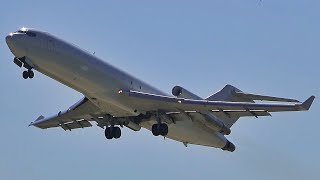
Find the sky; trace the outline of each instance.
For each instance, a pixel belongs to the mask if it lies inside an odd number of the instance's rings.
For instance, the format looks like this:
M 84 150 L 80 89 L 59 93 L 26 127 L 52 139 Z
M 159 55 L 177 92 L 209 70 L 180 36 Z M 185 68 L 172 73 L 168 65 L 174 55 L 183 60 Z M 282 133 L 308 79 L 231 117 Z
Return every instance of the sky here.
M 49 116 L 66 109 L 81 98 L 82 94 L 71 89 L 38 72 L 32 80 L 23 80 L 22 70 L 12 62 L 13 56 L 6 45 L 4 38 L 8 34 L 24 26 L 46 31 L 93 53 L 97 56 L 164 91 L 170 93 L 174 85 L 180 85 L 200 96 L 205 97 L 219 90 L 227 84 L 232 84 L 245 92 L 293 98 L 303 101 L 311 95 L 320 96 L 319 66 L 320 62 L 320 10 L 320 2 L 315 0 L 265 0 L 261 2 L 257 0 L 171 1 L 94 1 L 50 1 L 40 0 L 28 1 L 2 0 L 0 7 L 0 90 L 1 94 L 0 112 L 1 116 L 0 137 L 0 179 L 16 180 L 25 179 L 45 179 L 49 180 L 66 179 L 179 179 L 320 179 L 320 157 L 318 152 L 320 148 L 318 128 L 320 124 L 318 116 L 319 102 L 317 98 L 309 112 L 294 112 L 274 113 L 272 117 L 252 118 L 241 118 L 232 128 L 232 134 L 226 137 L 237 146 L 235 153 L 226 152 L 219 149 L 191 145 L 186 148 L 181 143 L 159 137 L 154 137 L 150 131 L 144 130 L 134 132 L 129 129 L 122 129 L 122 137 L 118 140 L 106 140 L 102 128 L 95 127 L 66 132 L 60 128 L 43 130 L 27 126 L 40 115 Z

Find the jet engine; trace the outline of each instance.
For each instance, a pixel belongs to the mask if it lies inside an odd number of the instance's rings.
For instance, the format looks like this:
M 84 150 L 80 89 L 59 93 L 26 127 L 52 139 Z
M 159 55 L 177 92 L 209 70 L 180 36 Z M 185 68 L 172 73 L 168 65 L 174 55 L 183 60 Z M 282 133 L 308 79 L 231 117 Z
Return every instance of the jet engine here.
M 231 152 L 235 151 L 236 148 L 234 144 L 229 141 L 227 141 L 226 145 L 222 148 L 221 149 L 225 151 L 230 151 Z
M 207 112 L 209 113 L 203 114 L 201 115 L 203 116 L 205 121 L 204 122 L 205 125 L 211 129 L 212 129 L 223 134 L 228 135 L 231 133 L 231 129 L 229 127 L 225 126 L 225 125 L 219 118 L 212 114 L 213 113 Z
M 210 112 L 199 112 L 203 117 L 204 121 L 200 121 L 199 119 L 199 123 L 201 123 L 208 127 L 213 130 L 224 134 L 228 136 L 231 132 L 230 128 L 226 126 L 225 125 L 220 119 Z M 203 100 L 202 98 L 189 91 L 184 88 L 180 86 L 175 86 L 172 90 L 172 94 L 177 97 L 180 98 L 192 99 L 197 100 Z M 197 120 L 196 118 L 195 120 Z
M 202 100 L 202 98 L 185 89 L 179 86 L 175 86 L 172 90 L 172 94 L 177 97 L 180 98 L 193 99 L 198 100 Z

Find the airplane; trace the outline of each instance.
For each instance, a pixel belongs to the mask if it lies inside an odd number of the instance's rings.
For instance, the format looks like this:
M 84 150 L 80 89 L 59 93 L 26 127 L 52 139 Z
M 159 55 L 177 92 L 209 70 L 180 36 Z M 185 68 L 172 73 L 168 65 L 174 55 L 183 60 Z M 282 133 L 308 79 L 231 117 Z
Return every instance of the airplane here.
M 235 145 L 227 139 L 227 135 L 231 134 L 231 127 L 240 117 L 250 117 L 271 116 L 270 112 L 295 111 L 308 111 L 316 96 L 309 97 L 303 104 L 299 100 L 246 93 L 231 85 L 227 85 L 219 91 L 206 98 L 202 98 L 180 86 L 175 86 L 172 90 L 172 95 L 167 94 L 113 66 L 92 54 L 47 32 L 29 28 L 23 28 L 6 36 L 6 42 L 14 57 L 13 62 L 18 66 L 25 69 L 22 74 L 24 79 L 34 79 L 33 69 L 83 94 L 83 98 L 66 110 L 47 118 L 40 116 L 28 126 L 33 126 L 43 129 L 59 127 L 66 131 L 81 128 L 91 127 L 94 121 L 97 126 L 103 128 L 106 139 L 118 139 L 121 135 L 121 128 L 126 127 L 134 131 L 139 131 L 142 127 L 151 131 L 154 136 L 162 136 L 183 143 L 186 147 L 190 144 L 212 147 L 231 152 L 235 151 Z

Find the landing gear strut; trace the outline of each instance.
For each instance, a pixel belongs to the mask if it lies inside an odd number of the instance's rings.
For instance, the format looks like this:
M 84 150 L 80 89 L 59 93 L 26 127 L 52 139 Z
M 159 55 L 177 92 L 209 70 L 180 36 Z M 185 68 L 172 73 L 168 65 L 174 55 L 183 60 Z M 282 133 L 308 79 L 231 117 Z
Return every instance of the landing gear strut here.
M 15 57 L 14 60 L 14 62 L 17 66 L 22 67 L 22 66 L 26 68 L 28 70 L 24 71 L 23 71 L 22 75 L 24 79 L 28 79 L 29 77 L 31 80 L 34 76 L 34 72 L 32 71 L 33 67 L 26 62 L 26 57 L 19 58 Z
M 114 127 L 110 126 L 112 127 L 107 127 L 105 130 L 105 137 L 108 139 L 113 139 L 113 138 L 117 139 L 121 137 L 121 129 L 118 127 Z
M 154 124 L 152 127 L 152 134 L 155 136 L 160 136 L 158 135 L 166 136 L 168 133 L 168 128 L 167 124 L 163 123 L 159 124 Z

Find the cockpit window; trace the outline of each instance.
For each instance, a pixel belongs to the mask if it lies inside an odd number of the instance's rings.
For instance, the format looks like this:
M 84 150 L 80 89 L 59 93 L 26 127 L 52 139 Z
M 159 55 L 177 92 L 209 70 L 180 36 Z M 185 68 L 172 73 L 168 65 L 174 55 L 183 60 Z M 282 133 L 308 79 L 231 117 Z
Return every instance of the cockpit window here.
M 20 33 L 24 33 L 24 34 L 28 31 L 24 30 L 19 30 L 16 32 Z
M 29 31 L 25 29 L 20 29 L 22 30 L 19 30 L 16 32 L 26 34 L 31 37 L 35 37 L 36 35 L 36 33 L 32 32 Z

